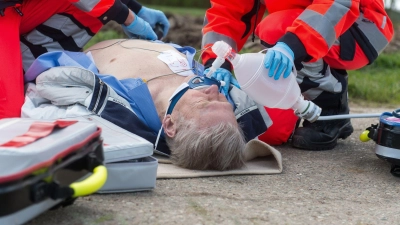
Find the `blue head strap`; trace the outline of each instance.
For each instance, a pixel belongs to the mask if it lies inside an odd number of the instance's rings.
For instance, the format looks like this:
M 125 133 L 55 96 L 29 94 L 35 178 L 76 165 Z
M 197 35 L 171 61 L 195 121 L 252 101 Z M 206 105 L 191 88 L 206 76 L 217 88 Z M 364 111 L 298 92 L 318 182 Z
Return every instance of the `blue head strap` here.
M 167 110 L 166 114 L 171 114 L 172 112 L 172 111 L 179 100 L 186 92 L 189 88 L 189 86 L 187 86 L 187 87 L 178 92 L 177 94 L 172 97 L 170 104 Z
M 196 76 L 192 78 L 186 84 L 187 86 L 180 90 L 171 98 L 169 107 L 168 108 L 166 114 L 171 114 L 175 106 L 181 97 L 185 94 L 187 90 L 192 89 L 197 89 L 207 87 L 213 85 L 217 85 L 220 90 L 221 86 L 221 83 L 217 80 L 213 78 L 209 78 L 204 76 Z

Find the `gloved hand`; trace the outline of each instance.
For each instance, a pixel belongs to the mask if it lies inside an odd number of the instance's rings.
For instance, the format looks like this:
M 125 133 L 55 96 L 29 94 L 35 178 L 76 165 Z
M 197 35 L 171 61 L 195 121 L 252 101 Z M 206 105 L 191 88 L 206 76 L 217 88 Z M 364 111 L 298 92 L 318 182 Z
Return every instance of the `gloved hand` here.
M 157 36 L 151 27 L 150 24 L 145 21 L 141 18 L 136 15 L 135 14 L 135 18 L 133 22 L 127 26 L 123 25 L 122 26 L 123 29 L 126 35 L 130 38 L 138 38 L 135 36 L 139 36 L 139 38 L 141 38 L 149 40 L 157 40 Z
M 146 7 L 142 6 L 141 10 L 139 11 L 137 15 L 144 20 L 149 23 L 152 28 L 155 28 L 157 22 L 163 26 L 163 36 L 164 38 L 167 34 L 169 30 L 170 25 L 168 20 L 164 13 L 162 11 L 158 10 L 151 9 Z
M 233 76 L 230 71 L 227 70 L 223 68 L 218 68 L 211 76 L 219 81 L 223 81 L 225 82 L 225 86 L 222 87 L 223 89 L 224 94 L 227 95 L 228 93 L 230 84 L 234 85 L 235 86 L 240 89 L 240 86 L 236 79 Z M 205 75 L 209 72 L 210 68 L 208 68 L 202 73 Z
M 294 54 L 292 50 L 291 50 L 289 46 L 282 42 L 278 42 L 275 46 L 267 50 L 267 52 L 264 58 L 264 64 L 265 68 L 269 69 L 269 74 L 268 72 L 269 77 L 274 77 L 275 80 L 278 80 L 281 75 L 282 74 L 283 74 L 283 78 L 287 78 L 291 72 L 294 64 Z

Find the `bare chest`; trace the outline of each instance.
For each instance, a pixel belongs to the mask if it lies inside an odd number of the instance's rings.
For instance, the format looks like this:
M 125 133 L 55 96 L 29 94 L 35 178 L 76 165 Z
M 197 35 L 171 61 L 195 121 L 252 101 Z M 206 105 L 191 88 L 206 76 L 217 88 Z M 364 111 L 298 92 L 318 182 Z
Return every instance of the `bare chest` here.
M 166 64 L 156 57 L 163 51 L 174 49 L 173 47 L 163 44 L 158 44 L 137 40 L 129 40 L 118 43 L 114 40 L 110 41 L 102 42 L 93 46 L 88 50 L 92 52 L 93 58 L 101 74 L 107 74 L 115 76 L 117 79 L 134 78 L 141 78 L 145 80 L 150 80 L 163 75 L 172 74 L 172 72 Z

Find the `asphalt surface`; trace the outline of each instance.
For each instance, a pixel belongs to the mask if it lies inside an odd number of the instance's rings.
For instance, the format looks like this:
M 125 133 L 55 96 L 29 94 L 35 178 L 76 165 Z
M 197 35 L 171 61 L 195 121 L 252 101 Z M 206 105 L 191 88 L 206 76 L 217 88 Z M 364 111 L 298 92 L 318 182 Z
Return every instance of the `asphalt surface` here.
M 256 175 L 184 179 L 157 180 L 156 188 L 152 191 L 120 194 L 96 195 L 80 198 L 72 206 L 46 212 L 31 221 L 28 225 L 69 225 L 92 224 L 110 225 L 119 224 L 264 224 L 351 224 L 359 225 L 368 224 L 400 224 L 400 179 L 390 174 L 390 164 L 376 157 L 374 151 L 375 143 L 372 141 L 364 143 L 359 141 L 358 137 L 363 130 L 372 124 L 378 123 L 378 118 L 352 119 L 355 131 L 348 139 L 340 140 L 335 150 L 313 152 L 294 149 L 288 145 L 276 147 L 282 153 L 284 170 L 282 174 L 274 175 Z M 364 108 L 352 106 L 352 113 L 378 113 L 394 109 L 376 108 Z

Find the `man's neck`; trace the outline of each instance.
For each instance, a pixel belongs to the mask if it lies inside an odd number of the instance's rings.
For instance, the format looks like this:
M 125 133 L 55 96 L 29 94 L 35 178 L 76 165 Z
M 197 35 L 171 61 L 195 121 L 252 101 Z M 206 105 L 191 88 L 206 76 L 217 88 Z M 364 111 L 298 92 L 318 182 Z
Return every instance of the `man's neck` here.
M 154 103 L 160 120 L 162 120 L 169 105 L 169 100 L 172 95 L 175 91 L 181 84 L 189 81 L 194 75 L 188 76 L 173 75 L 171 76 L 160 77 L 152 80 L 147 83 L 147 84 Z

